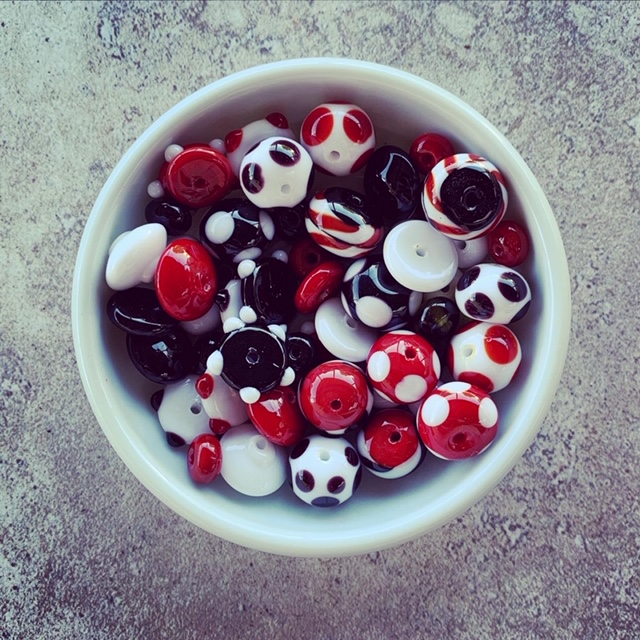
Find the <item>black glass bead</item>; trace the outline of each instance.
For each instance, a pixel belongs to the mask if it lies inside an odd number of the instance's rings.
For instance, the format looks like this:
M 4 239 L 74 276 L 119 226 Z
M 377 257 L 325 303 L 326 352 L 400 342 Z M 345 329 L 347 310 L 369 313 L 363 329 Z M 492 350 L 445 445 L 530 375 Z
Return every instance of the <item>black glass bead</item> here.
M 163 388 L 156 391 L 151 395 L 150 400 L 150 404 L 154 411 L 158 411 L 162 402 L 164 394 L 164 390 Z
M 266 324 L 288 324 L 296 314 L 294 299 L 297 288 L 297 281 L 290 267 L 283 261 L 273 258 L 268 258 L 258 264 L 252 274 L 242 279 L 242 295 L 244 304 L 254 310 L 258 318 Z
M 195 359 L 193 350 L 187 334 L 179 328 L 174 328 L 173 330 L 158 337 L 140 336 L 128 334 L 126 341 L 129 356 L 136 369 L 144 376 L 155 383 L 166 384 L 179 381 L 195 370 Z
M 412 310 L 412 291 L 397 282 L 390 274 L 383 260 L 375 257 L 362 259 L 360 270 L 354 273 L 352 269 L 347 274 L 346 278 L 342 285 L 342 295 L 351 316 L 366 325 L 381 330 L 386 331 L 400 328 L 406 325 L 411 319 L 411 312 L 417 311 L 419 299 Z
M 443 296 L 437 296 L 428 300 L 422 308 L 415 323 L 415 331 L 429 342 L 434 348 L 442 359 L 448 345 L 459 324 L 460 318 L 460 312 L 454 300 Z
M 319 351 L 317 342 L 312 336 L 302 333 L 289 333 L 285 342 L 288 364 L 294 371 L 297 380 L 301 380 L 315 365 L 317 356 Z
M 268 213 L 270 214 L 276 229 L 276 235 L 283 240 L 292 241 L 297 239 L 306 234 L 305 219 L 308 209 L 308 199 L 306 199 L 294 207 L 276 207 L 268 209 Z
M 270 215 L 245 198 L 229 198 L 216 203 L 204 216 L 200 225 L 200 238 L 203 244 L 210 248 L 219 259 L 237 263 L 246 258 L 255 260 L 261 256 L 265 247 L 273 239 L 275 228 Z
M 108 319 L 118 328 L 130 334 L 145 336 L 158 336 L 169 331 L 177 325 L 178 321 L 167 314 L 160 304 L 154 290 L 141 287 L 135 287 L 130 289 L 116 292 L 108 300 L 106 310 Z
M 386 144 L 375 151 L 367 163 L 364 176 L 364 188 L 368 203 L 378 214 L 386 226 L 392 226 L 401 221 L 408 220 L 418 208 L 421 196 L 422 184 L 418 171 L 408 154 L 401 148 Z
M 210 355 L 218 349 L 224 339 L 224 333 L 218 329 L 199 336 L 195 341 L 193 348 L 196 359 L 196 365 L 195 373 L 200 374 L 204 373 L 207 367 L 207 361 Z
M 188 232 L 192 223 L 192 213 L 190 209 L 180 204 L 166 200 L 153 200 L 145 207 L 145 218 L 148 223 L 158 223 L 165 227 L 169 235 L 176 236 L 182 235 Z
M 246 326 L 230 333 L 226 336 L 219 350 L 223 357 L 223 367 L 221 375 L 227 384 L 236 389 L 247 387 L 257 388 L 261 392 L 270 390 L 279 384 L 287 364 L 285 345 L 278 337 L 266 328 L 255 326 Z
M 501 188 L 493 174 L 482 167 L 463 167 L 454 170 L 446 177 L 441 186 L 440 195 L 443 211 L 451 221 L 468 231 L 474 231 L 488 227 L 497 216 L 501 208 L 503 200 Z

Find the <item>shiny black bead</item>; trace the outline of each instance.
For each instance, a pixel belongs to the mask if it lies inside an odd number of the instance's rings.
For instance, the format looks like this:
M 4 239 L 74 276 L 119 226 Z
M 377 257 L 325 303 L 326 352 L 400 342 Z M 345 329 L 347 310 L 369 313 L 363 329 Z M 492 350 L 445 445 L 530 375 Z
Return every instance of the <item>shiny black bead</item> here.
M 158 336 L 172 330 L 179 322 L 167 314 L 160 304 L 154 290 L 141 287 L 135 287 L 130 289 L 116 292 L 108 300 L 106 310 L 108 319 L 118 328 L 130 334 L 144 336 Z
M 468 231 L 473 231 L 487 227 L 498 214 L 501 209 L 503 200 L 501 188 L 494 175 L 483 168 L 462 167 L 452 171 L 442 183 L 440 195 L 443 211 L 451 221 Z
M 405 151 L 398 147 L 387 145 L 379 148 L 373 153 L 366 166 L 364 177 L 364 190 L 370 207 L 376 211 L 388 228 L 399 222 L 409 219 L 419 207 L 422 188 L 422 183 L 418 171 L 410 157 Z
M 446 353 L 447 346 L 458 327 L 460 319 L 460 312 L 454 300 L 443 296 L 437 296 L 426 301 L 416 320 L 415 331 L 429 342 L 434 348 L 442 359 Z
M 165 227 L 169 235 L 176 236 L 182 235 L 188 232 L 192 223 L 192 215 L 191 210 L 184 206 L 174 202 L 165 200 L 153 200 L 145 207 L 145 218 L 148 223 L 158 223 Z
M 276 229 L 276 234 L 280 239 L 290 241 L 296 240 L 306 234 L 305 219 L 308 209 L 308 200 L 306 199 L 294 207 L 277 207 L 269 209 L 268 212 L 270 214 Z
M 200 374 L 204 373 L 207 367 L 207 361 L 210 355 L 218 349 L 224 339 L 224 333 L 218 329 L 199 336 L 195 341 L 193 348 L 196 359 L 196 366 L 195 373 Z
M 220 347 L 220 352 L 223 357 L 223 367 L 221 376 L 228 385 L 236 389 L 247 387 L 257 388 L 261 392 L 270 390 L 279 384 L 287 364 L 287 360 L 284 342 L 266 328 L 254 326 L 246 326 L 228 334 Z
M 173 330 L 158 337 L 140 336 L 128 334 L 126 342 L 130 359 L 138 371 L 144 376 L 155 383 L 166 384 L 179 381 L 195 370 L 195 359 L 193 350 L 187 334 L 179 328 L 174 328 Z
M 319 352 L 319 347 L 318 343 L 312 336 L 302 333 L 289 333 L 287 337 L 285 344 L 288 362 L 289 366 L 294 370 L 297 380 L 301 380 L 314 366 Z
M 266 324 L 287 324 L 292 320 L 296 313 L 294 301 L 297 285 L 297 281 L 290 267 L 283 261 L 273 258 L 268 258 L 257 265 L 252 274 L 242 279 L 242 296 L 245 305 L 251 307 L 255 312 L 258 318 Z
M 230 198 L 221 201 L 212 206 L 202 220 L 200 226 L 200 240 L 221 260 L 231 261 L 236 264 L 245 259 L 258 259 L 269 242 L 274 238 L 275 228 L 270 215 L 245 198 Z

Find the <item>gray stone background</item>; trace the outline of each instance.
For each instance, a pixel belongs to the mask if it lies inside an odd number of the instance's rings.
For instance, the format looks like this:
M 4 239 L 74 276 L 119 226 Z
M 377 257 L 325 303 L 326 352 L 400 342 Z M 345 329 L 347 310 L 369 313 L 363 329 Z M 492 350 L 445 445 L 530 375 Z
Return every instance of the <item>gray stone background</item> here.
M 290 2 L 0 2 L 0 437 L 0 624 L 3 639 L 91 638 L 278 638 L 349 639 L 640 638 L 638 561 L 640 540 L 639 262 L 640 90 L 640 4 L 629 2 L 363 2 L 302 0 Z M 573 296 L 572 340 L 560 390 L 533 446 L 495 491 L 449 525 L 402 547 L 346 560 L 290 559 L 247 550 L 209 535 L 175 516 L 135 480 L 106 442 L 83 393 L 72 348 L 70 301 L 74 257 L 93 202 L 119 157 L 153 120 L 189 93 L 226 74 L 264 62 L 303 56 L 346 56 L 387 64 L 423 76 L 466 100 L 506 134 L 536 174 L 556 214 L 568 254 Z

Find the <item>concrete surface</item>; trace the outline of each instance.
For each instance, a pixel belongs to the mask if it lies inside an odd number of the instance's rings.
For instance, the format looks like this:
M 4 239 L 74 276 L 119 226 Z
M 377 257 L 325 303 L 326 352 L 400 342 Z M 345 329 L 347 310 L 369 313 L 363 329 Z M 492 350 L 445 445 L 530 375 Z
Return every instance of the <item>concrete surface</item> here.
M 640 4 L 629 2 L 230 2 L 181 2 L 0 2 L 0 362 L 2 374 L 0 392 L 0 624 L 3 639 L 94 638 L 280 638 L 349 639 L 640 638 L 639 590 L 640 382 L 639 372 L 640 120 Z M 392 65 L 432 80 L 472 104 L 509 137 L 546 190 L 563 234 L 572 276 L 573 312 L 572 340 L 561 389 L 535 443 L 495 492 L 443 529 L 397 549 L 341 560 L 288 559 L 250 551 L 212 537 L 174 515 L 136 482 L 108 445 L 85 399 L 74 359 L 69 311 L 74 257 L 91 205 L 118 158 L 157 116 L 192 91 L 228 73 L 268 61 L 309 55 L 354 57 Z

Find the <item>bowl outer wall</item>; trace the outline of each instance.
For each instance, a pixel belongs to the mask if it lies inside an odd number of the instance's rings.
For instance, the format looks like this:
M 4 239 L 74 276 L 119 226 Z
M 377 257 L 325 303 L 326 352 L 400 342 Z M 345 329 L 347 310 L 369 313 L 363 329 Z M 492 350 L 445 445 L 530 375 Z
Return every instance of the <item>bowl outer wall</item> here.
M 515 464 L 535 437 L 554 397 L 565 361 L 570 329 L 570 293 L 568 267 L 559 231 L 546 197 L 526 164 L 502 134 L 472 108 L 448 92 L 417 76 L 377 64 L 343 59 L 301 59 L 262 65 L 218 80 L 181 101 L 152 124 L 122 157 L 101 191 L 89 217 L 78 252 L 73 284 L 72 317 L 75 352 L 85 391 L 103 431 L 122 460 L 145 487 L 177 513 L 215 535 L 250 548 L 292 556 L 345 556 L 388 548 L 416 538 L 458 516 L 489 492 Z M 368 476 L 354 499 L 336 509 L 315 509 L 298 502 L 286 486 L 268 499 L 249 498 L 233 492 L 220 479 L 212 489 L 194 486 L 187 475 L 183 452 L 169 449 L 147 400 L 154 388 L 131 369 L 121 336 L 105 320 L 103 310 L 108 294 L 103 278 L 107 251 L 112 240 L 121 232 L 142 223 L 147 184 L 156 177 L 164 148 L 170 143 L 208 140 L 225 135 L 229 130 L 273 111 L 282 111 L 297 125 L 312 106 L 333 98 L 347 99 L 364 107 L 376 124 L 379 144 L 389 141 L 406 147 L 413 137 L 429 129 L 453 136 L 455 148 L 482 153 L 501 169 L 509 185 L 510 201 L 507 217 L 522 219 L 528 229 L 533 250 L 525 273 L 535 296 L 529 314 L 514 327 L 526 354 L 515 382 L 495 397 L 501 412 L 500 434 L 490 448 L 474 460 L 450 463 L 429 458 L 417 472 L 394 483 Z M 120 352 L 112 349 L 120 341 Z

